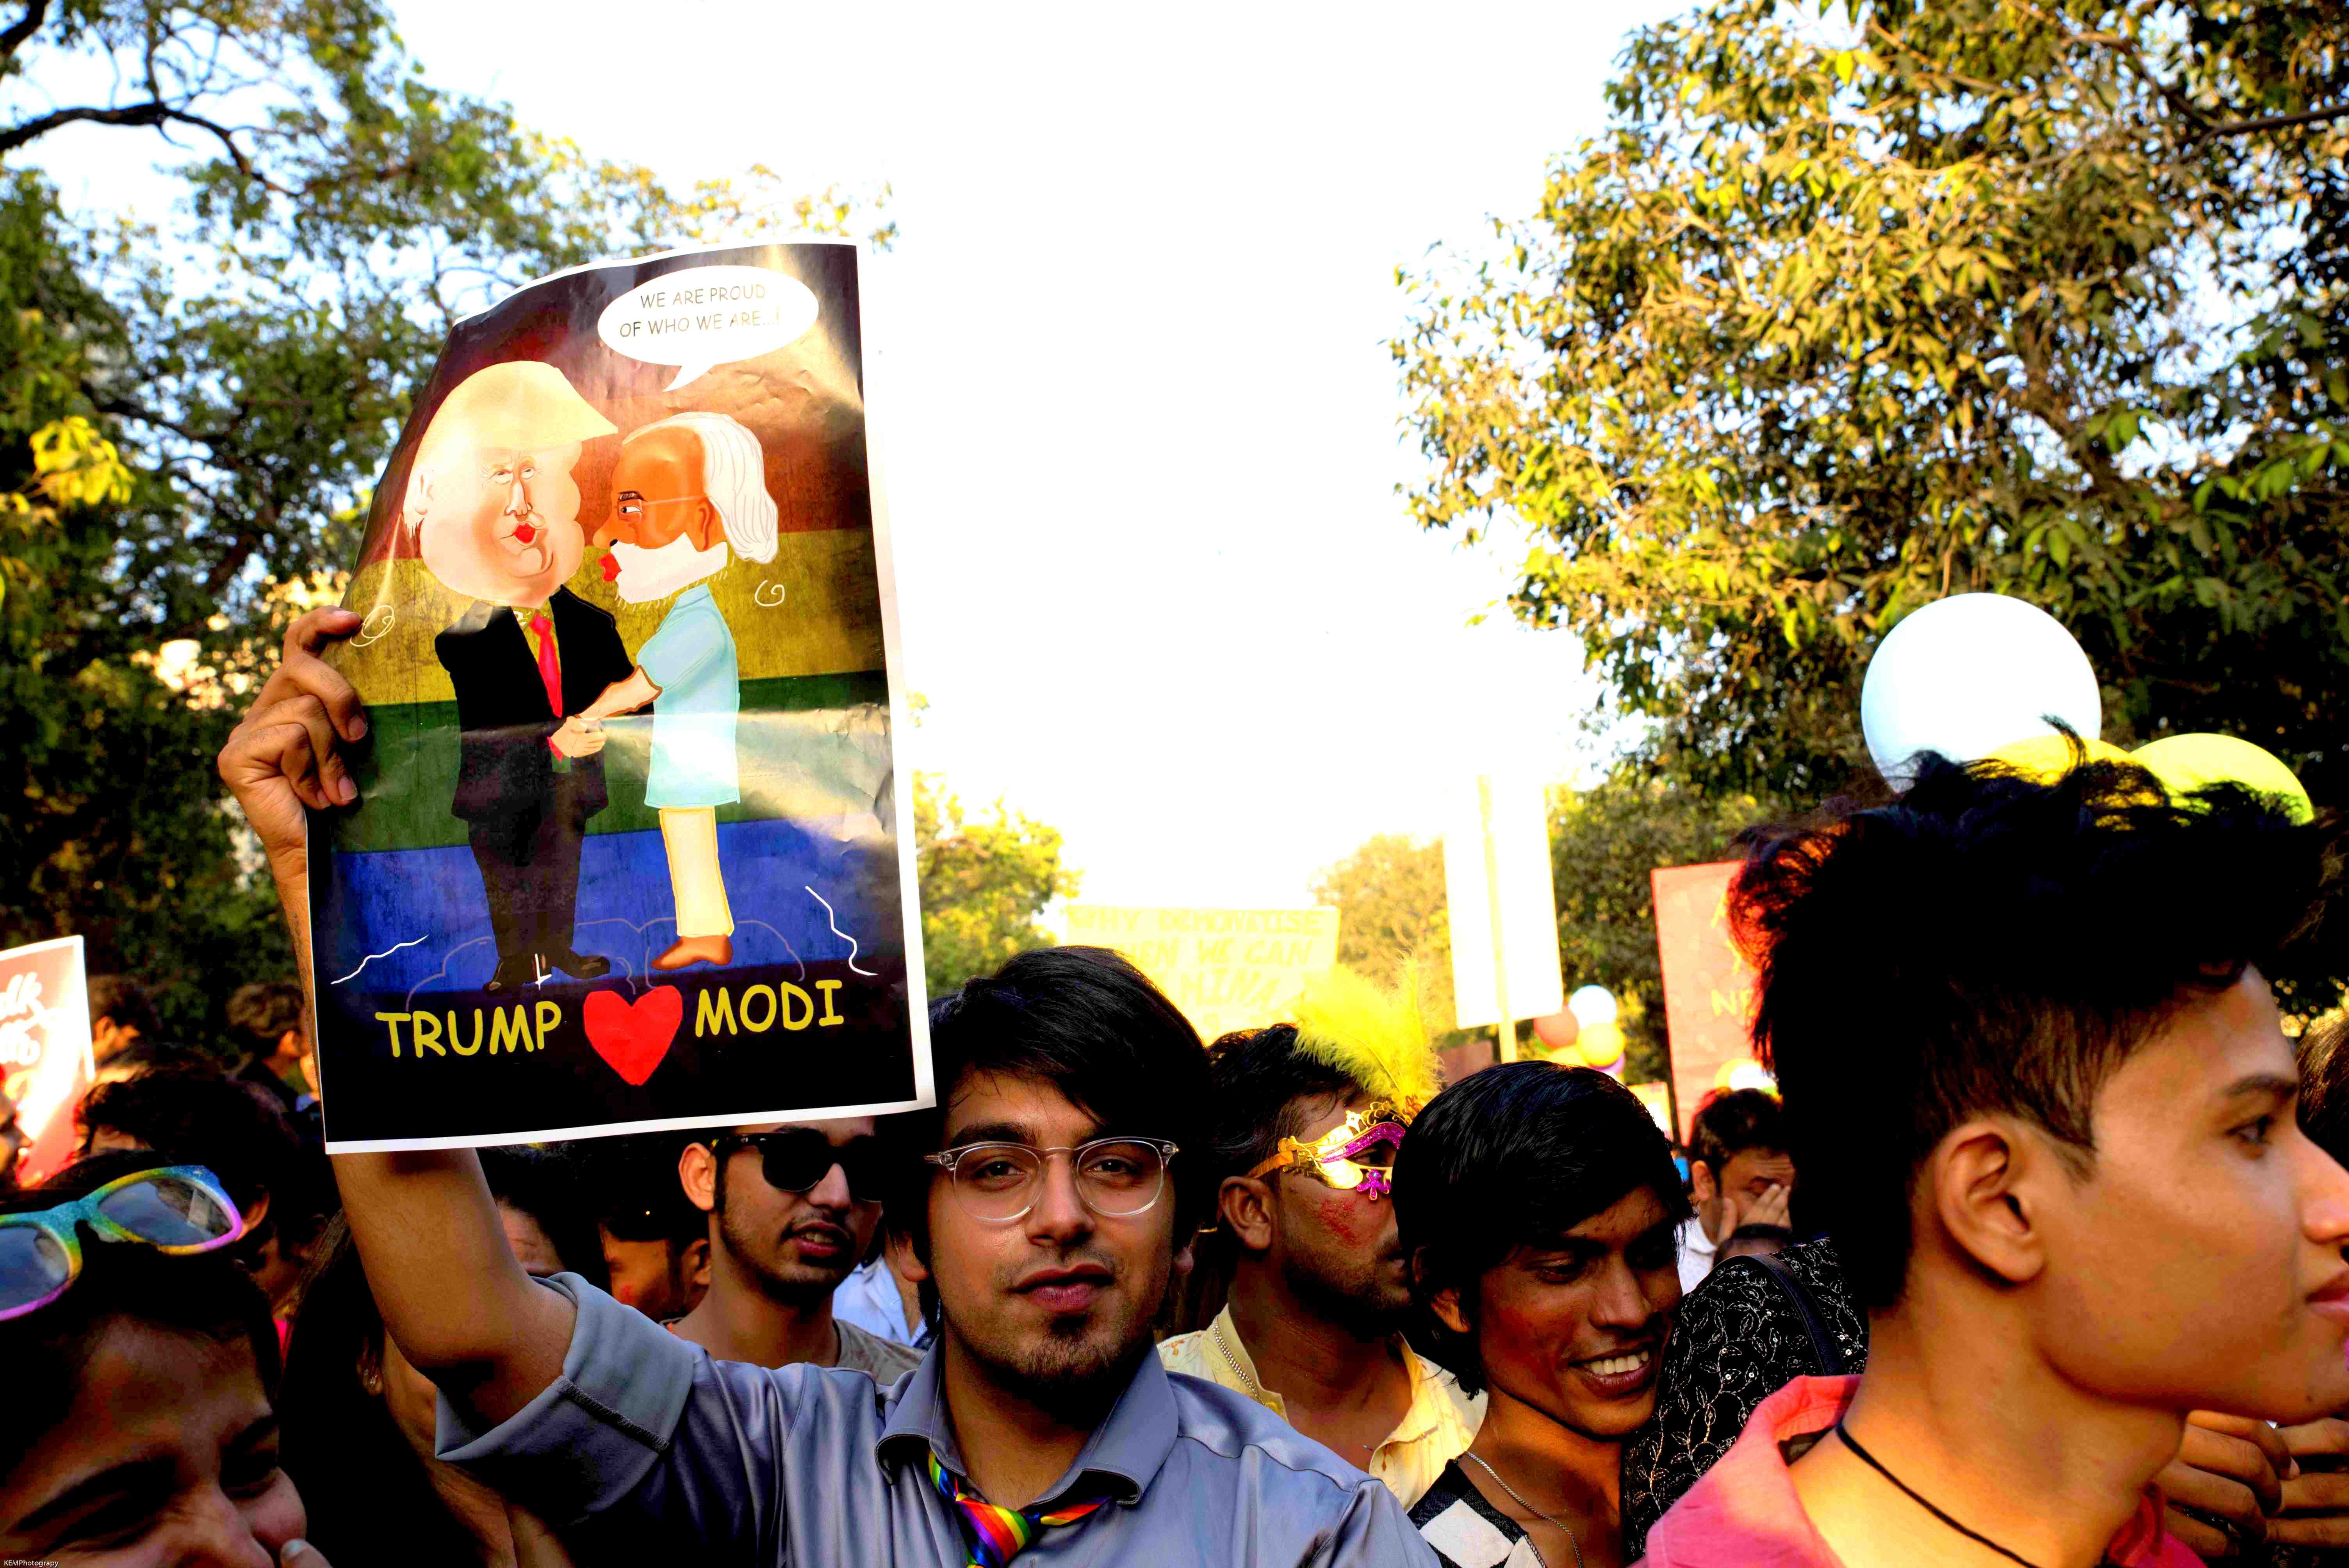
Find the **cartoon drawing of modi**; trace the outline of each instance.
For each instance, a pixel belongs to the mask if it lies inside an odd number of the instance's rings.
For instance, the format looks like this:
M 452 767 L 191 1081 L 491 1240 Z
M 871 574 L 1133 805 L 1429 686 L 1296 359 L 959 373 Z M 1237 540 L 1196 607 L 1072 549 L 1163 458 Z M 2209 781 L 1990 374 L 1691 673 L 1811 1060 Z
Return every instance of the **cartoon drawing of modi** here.
M 740 696 L 737 647 L 708 583 L 737 552 L 752 562 L 771 562 L 778 551 L 778 508 L 764 486 L 762 452 L 753 433 L 729 417 L 711 413 L 683 413 L 633 431 L 625 439 L 615 473 L 613 516 L 593 537 L 610 550 L 603 569 L 623 600 L 641 604 L 677 595 L 658 627 L 638 650 L 634 671 L 591 704 L 580 717 L 591 722 L 652 705 L 654 718 L 646 802 L 657 810 L 672 883 L 678 939 L 652 963 L 659 971 L 731 962 L 733 923 L 718 854 L 716 807 L 740 800 L 736 732 Z
M 442 585 L 473 602 L 433 644 L 454 688 L 462 738 L 450 811 L 463 820 L 482 882 L 498 957 L 488 992 L 543 980 L 554 970 L 585 980 L 606 974 L 609 960 L 574 951 L 574 910 L 585 823 L 607 805 L 599 732 L 570 717 L 632 667 L 612 616 L 562 587 L 585 554 L 573 469 L 585 440 L 616 431 L 551 365 L 520 361 L 490 366 L 461 381 L 437 408 L 412 458 L 402 512 L 424 566 Z

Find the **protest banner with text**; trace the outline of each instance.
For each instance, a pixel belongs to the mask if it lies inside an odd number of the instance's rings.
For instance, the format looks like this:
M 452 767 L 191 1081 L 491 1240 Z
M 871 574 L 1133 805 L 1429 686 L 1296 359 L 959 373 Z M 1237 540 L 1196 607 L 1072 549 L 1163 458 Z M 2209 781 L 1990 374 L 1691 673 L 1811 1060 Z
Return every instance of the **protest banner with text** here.
M 1766 1079 L 1751 1063 L 1750 1026 L 1754 1004 L 1754 975 L 1732 940 L 1725 901 L 1738 861 L 1653 870 L 1651 878 L 1665 1003 L 1671 1090 L 1683 1142 L 1701 1100 L 1715 1088 Z
M 364 621 L 336 658 L 368 706 L 357 808 L 313 817 L 311 898 L 322 1100 L 330 1150 L 463 1145 L 901 1109 L 931 1103 L 906 778 L 893 738 L 901 703 L 887 534 L 869 472 L 858 246 L 812 241 L 683 252 L 578 268 L 531 284 L 455 328 L 375 496 L 347 603 Z
M 94 1069 L 82 939 L 74 935 L 0 952 L 0 1087 L 16 1107 L 17 1130 L 25 1141 L 16 1173 L 21 1183 L 31 1186 L 73 1159 L 76 1148 L 73 1109 L 93 1082 Z
M 1071 943 L 1112 948 L 1133 961 L 1169 995 L 1209 1043 L 1225 1032 L 1282 1021 L 1309 979 L 1335 966 L 1340 915 L 1335 908 L 1278 910 L 1180 907 L 1130 907 L 1071 904 L 1066 910 Z

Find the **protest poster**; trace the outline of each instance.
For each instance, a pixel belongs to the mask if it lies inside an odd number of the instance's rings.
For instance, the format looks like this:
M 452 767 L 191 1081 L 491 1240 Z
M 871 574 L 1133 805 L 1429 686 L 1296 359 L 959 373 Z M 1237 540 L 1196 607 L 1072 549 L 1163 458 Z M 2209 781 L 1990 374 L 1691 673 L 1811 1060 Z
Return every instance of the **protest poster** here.
M 1280 1022 L 1300 995 L 1307 980 L 1336 965 L 1340 912 L 1330 907 L 1277 910 L 1202 907 L 1142 907 L 1071 904 L 1066 911 L 1071 943 L 1112 948 L 1129 958 L 1154 980 L 1210 1043 L 1224 1033 Z
M 37 1182 L 71 1160 L 77 1145 L 72 1110 L 95 1079 L 82 938 L 72 935 L 0 952 L 0 1087 L 16 1107 L 18 1130 L 24 1141 L 16 1175 L 24 1186 Z
M 376 491 L 347 602 L 364 623 L 335 656 L 368 706 L 355 809 L 313 815 L 310 890 L 321 1096 L 330 1150 L 455 1146 L 909 1109 L 932 1102 L 906 786 L 895 745 L 896 626 L 886 524 L 869 470 L 858 245 L 812 241 L 684 251 L 582 267 L 534 283 L 456 326 Z
M 1698 1105 L 1715 1088 L 1729 1085 L 1731 1074 L 1750 1062 L 1754 976 L 1733 941 L 1725 900 L 1739 862 L 1713 862 L 1651 872 L 1665 1003 L 1671 1091 L 1680 1123 L 1680 1138 L 1685 1142 Z

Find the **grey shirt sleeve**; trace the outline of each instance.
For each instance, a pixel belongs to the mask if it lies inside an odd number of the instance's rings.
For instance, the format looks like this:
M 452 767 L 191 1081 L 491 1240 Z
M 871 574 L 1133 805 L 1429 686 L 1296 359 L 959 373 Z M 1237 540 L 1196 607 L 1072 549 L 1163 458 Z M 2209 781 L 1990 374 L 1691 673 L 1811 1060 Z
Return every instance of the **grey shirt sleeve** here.
M 441 1459 L 465 1467 L 499 1491 L 561 1527 L 612 1510 L 624 1535 L 646 1532 L 712 1542 L 780 1541 L 782 1521 L 779 1516 L 794 1378 L 754 1367 L 719 1362 L 574 1275 L 564 1273 L 540 1282 L 573 1299 L 578 1313 L 561 1375 L 518 1413 L 487 1431 L 478 1430 L 444 1394 L 438 1401 L 437 1452 Z

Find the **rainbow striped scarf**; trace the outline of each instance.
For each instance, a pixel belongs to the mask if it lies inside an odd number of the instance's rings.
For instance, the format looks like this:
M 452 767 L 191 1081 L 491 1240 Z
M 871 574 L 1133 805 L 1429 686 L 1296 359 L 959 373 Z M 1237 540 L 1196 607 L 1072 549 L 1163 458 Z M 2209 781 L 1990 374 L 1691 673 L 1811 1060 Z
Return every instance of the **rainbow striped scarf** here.
M 934 1451 L 928 1457 L 928 1473 L 938 1492 L 958 1511 L 970 1542 L 971 1568 L 1001 1568 L 1033 1541 L 1042 1528 L 1072 1523 L 1100 1508 L 1107 1499 L 1092 1499 L 1046 1511 L 1021 1511 L 995 1505 L 964 1489 L 962 1480 L 945 1469 Z

